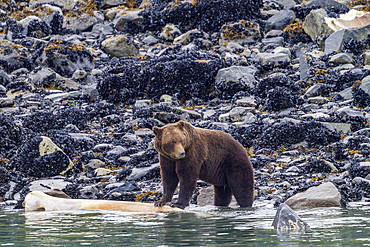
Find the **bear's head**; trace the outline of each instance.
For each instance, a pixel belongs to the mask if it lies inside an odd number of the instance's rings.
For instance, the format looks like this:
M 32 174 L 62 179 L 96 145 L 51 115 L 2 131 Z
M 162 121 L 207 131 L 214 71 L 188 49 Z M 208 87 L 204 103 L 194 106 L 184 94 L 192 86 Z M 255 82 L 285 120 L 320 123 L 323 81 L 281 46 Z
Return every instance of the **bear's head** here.
M 157 127 L 153 127 L 153 131 L 155 135 L 154 146 L 157 151 L 167 157 L 171 159 L 177 160 L 185 158 L 186 154 L 186 150 L 190 144 L 190 137 L 192 128 L 193 128 L 191 124 L 183 121 L 179 121 L 179 122 L 171 124 L 167 124 L 167 125 L 161 128 Z

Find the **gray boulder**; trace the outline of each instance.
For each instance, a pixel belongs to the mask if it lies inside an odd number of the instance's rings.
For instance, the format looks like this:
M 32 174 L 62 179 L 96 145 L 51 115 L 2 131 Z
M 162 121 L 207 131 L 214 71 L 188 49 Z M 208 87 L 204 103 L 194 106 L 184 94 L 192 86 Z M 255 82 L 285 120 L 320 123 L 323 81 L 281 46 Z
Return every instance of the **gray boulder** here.
M 341 202 L 341 197 L 340 193 L 333 183 L 329 182 L 326 182 L 320 185 L 312 187 L 305 191 L 297 194 L 289 198 L 289 199 L 284 202 L 293 209 L 311 208 L 322 207 L 340 207 L 341 205 L 340 200 Z
M 102 48 L 110 55 L 114 57 L 118 57 L 133 56 L 138 54 L 138 50 L 135 45 L 131 42 L 130 43 L 128 39 L 125 35 L 121 34 L 107 39 L 102 42 Z
M 275 14 L 266 21 L 265 31 L 267 32 L 271 30 L 281 30 L 294 21 L 295 17 L 295 13 L 291 10 L 282 10 Z

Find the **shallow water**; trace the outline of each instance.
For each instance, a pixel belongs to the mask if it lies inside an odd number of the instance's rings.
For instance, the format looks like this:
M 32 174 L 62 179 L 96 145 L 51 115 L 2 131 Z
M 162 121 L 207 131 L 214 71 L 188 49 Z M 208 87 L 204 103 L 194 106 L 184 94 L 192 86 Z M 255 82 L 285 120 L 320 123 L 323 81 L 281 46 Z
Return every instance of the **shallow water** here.
M 89 210 L 79 210 L 60 212 L 0 212 L 0 246 L 370 246 L 370 203 L 364 203 L 352 204 L 348 209 L 338 208 L 321 208 L 310 210 L 297 210 L 298 215 L 310 225 L 311 231 L 303 233 L 277 234 L 271 225 L 276 211 L 269 203 L 256 202 L 252 209 L 226 208 L 220 209 L 212 206 L 204 207 L 189 207 L 196 213 L 163 213 L 152 215 L 109 211 Z

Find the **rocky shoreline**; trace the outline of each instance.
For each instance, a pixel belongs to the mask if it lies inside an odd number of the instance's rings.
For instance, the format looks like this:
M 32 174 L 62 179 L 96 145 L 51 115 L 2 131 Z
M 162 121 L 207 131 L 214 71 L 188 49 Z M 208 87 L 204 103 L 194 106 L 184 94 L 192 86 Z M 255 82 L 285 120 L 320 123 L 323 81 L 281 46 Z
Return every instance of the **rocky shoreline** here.
M 185 1 L 147 0 L 103 0 L 99 1 L 83 0 L 6 0 L 0 4 L 0 208 L 22 208 L 22 201 L 28 192 L 38 190 L 46 192 L 57 189 L 72 198 L 119 200 L 154 202 L 161 197 L 161 183 L 157 153 L 154 149 L 152 128 L 185 119 L 198 127 L 224 130 L 242 143 L 249 153 L 255 172 L 256 200 L 268 200 L 276 206 L 298 193 L 325 182 L 331 182 L 339 192 L 342 206 L 346 206 L 349 201 L 370 201 L 370 17 L 369 0 L 314 0 L 303 2 L 290 0 L 272 1 L 267 0 L 225 1 L 213 0 Z M 361 12 L 353 21 L 343 23 L 339 15 L 353 10 Z M 191 203 L 197 203 L 197 195 L 207 184 L 199 182 Z

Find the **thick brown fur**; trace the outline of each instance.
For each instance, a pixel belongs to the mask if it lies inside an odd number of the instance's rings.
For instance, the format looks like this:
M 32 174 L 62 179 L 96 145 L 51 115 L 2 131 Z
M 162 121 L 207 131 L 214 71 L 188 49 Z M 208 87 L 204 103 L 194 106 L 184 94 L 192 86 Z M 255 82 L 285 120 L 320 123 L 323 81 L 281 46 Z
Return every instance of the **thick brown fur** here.
M 214 185 L 215 190 L 214 199 L 215 206 L 228 206 L 233 194 L 240 207 L 251 207 L 254 199 L 254 181 L 253 168 L 246 152 L 242 145 L 227 133 L 221 131 L 204 129 L 195 127 L 188 122 L 180 121 L 173 124 L 169 124 L 161 128 L 157 127 L 152 128 L 155 135 L 154 147 L 159 153 L 160 166 L 163 185 L 163 196 L 160 201 L 155 203 L 156 206 L 161 206 L 172 201 L 171 200 L 179 182 L 180 188 L 178 201 L 175 205 L 182 208 L 188 206 L 191 198 L 195 189 L 197 180 L 200 179 L 210 184 Z

